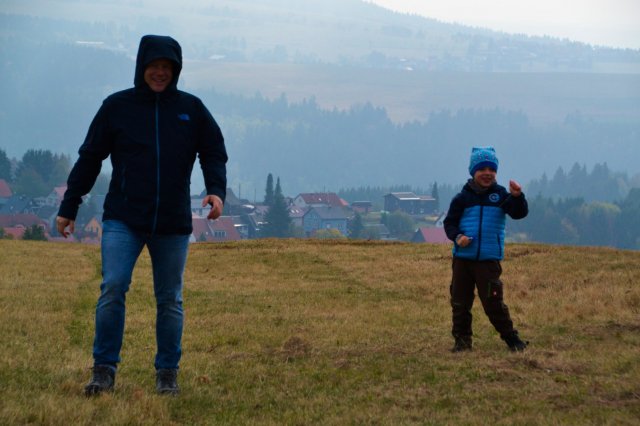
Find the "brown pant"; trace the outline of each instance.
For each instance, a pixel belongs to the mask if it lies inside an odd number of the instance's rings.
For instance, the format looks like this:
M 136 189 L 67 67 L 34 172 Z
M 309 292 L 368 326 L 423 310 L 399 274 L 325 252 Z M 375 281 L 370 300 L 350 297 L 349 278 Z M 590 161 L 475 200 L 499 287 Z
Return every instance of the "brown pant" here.
M 452 333 L 454 337 L 470 337 L 472 333 L 472 317 L 471 310 L 474 300 L 474 291 L 476 286 L 485 312 L 492 324 L 502 337 L 512 334 L 514 330 L 508 308 L 503 301 L 503 285 L 500 279 L 502 269 L 499 261 L 476 261 L 454 258 L 452 266 L 452 282 L 450 288 L 453 324 Z

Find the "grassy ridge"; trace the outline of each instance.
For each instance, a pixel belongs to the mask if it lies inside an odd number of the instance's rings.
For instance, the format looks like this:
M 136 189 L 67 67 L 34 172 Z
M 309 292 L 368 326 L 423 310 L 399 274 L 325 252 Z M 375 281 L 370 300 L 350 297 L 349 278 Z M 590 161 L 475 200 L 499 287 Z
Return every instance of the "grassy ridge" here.
M 368 102 L 385 108 L 390 119 L 401 124 L 415 120 L 427 121 L 430 114 L 446 110 L 454 112 L 463 109 L 475 109 L 521 111 L 534 123 L 562 122 L 567 115 L 579 111 L 584 115 L 602 119 L 635 123 L 639 118 L 638 105 L 640 76 L 634 74 L 548 73 L 434 72 L 421 70 L 409 71 L 402 70 L 368 69 L 364 73 L 361 68 L 292 64 L 214 63 L 202 61 L 189 61 L 181 77 L 189 91 L 213 87 L 222 92 L 238 93 L 250 97 L 258 93 L 273 100 L 284 94 L 291 103 L 314 97 L 320 107 L 328 109 L 348 109 L 355 105 Z M 218 115 L 225 113 L 225 107 L 221 106 Z
M 145 254 L 139 261 L 128 298 L 127 329 L 115 394 L 88 400 L 81 395 L 91 364 L 94 306 L 100 281 L 98 248 L 92 246 L 0 240 L 0 329 L 4 343 L 0 350 L 0 424 L 361 424 L 489 424 L 638 424 L 640 412 L 640 253 L 598 248 L 573 248 L 537 245 L 509 245 L 503 266 L 507 302 L 522 336 L 533 343 L 524 354 L 509 353 L 476 303 L 474 307 L 475 350 L 467 354 L 451 354 L 449 292 L 450 256 L 447 247 L 394 243 L 266 240 L 227 244 L 197 244 L 192 246 L 186 274 L 184 353 L 180 378 L 183 393 L 178 399 L 154 395 L 154 310 L 149 259 Z

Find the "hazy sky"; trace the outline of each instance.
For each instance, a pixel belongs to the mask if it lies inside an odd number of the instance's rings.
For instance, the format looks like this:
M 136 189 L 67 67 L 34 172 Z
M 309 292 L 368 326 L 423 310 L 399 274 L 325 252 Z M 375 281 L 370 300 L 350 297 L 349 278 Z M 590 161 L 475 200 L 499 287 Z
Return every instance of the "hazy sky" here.
M 531 35 L 547 35 L 600 45 L 640 49 L 640 0 L 459 0 L 368 0 L 374 3 L 396 11 L 414 13 L 448 22 L 458 22 L 466 25 L 479 26 L 511 33 L 523 33 Z

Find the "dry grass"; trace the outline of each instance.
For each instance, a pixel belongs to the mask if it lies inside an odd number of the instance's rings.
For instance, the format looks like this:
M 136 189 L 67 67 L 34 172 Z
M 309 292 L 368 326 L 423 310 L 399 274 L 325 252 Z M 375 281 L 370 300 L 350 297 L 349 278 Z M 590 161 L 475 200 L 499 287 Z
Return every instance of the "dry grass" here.
M 449 304 L 450 256 L 447 248 L 426 245 L 298 240 L 266 240 L 227 244 L 197 244 L 192 246 L 186 275 L 185 304 L 187 313 L 180 380 L 183 392 L 177 399 L 154 395 L 154 309 L 149 258 L 140 258 L 129 295 L 125 344 L 115 393 L 88 400 L 81 394 L 90 373 L 93 311 L 100 281 L 98 248 L 92 246 L 0 240 L 0 328 L 4 343 L 0 350 L 0 424 L 433 424 L 640 424 L 640 253 L 599 248 L 576 248 L 536 245 L 512 245 L 507 248 L 508 257 L 503 264 L 506 298 L 521 334 L 533 343 L 524 354 L 509 353 L 476 303 L 474 309 L 475 350 L 471 353 L 451 354 Z

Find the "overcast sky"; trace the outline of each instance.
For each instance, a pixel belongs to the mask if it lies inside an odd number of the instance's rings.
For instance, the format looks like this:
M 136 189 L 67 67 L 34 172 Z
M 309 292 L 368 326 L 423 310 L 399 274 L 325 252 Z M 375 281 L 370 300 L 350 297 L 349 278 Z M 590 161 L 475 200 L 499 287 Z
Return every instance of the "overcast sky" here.
M 455 22 L 467 25 L 478 26 L 511 33 L 522 33 L 532 35 L 547 35 L 595 44 L 616 47 L 640 49 L 640 0 L 448 0 L 444 1 L 430 0 L 367 0 L 384 7 L 401 12 L 414 13 L 448 22 Z

